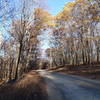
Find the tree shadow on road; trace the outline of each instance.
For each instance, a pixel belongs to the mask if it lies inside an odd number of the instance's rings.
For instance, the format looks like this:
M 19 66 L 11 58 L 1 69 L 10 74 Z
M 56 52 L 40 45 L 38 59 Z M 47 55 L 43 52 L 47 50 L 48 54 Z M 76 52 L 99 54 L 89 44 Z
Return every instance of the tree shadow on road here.
M 24 76 L 22 79 L 16 82 L 11 82 L 10 84 L 10 82 L 5 85 L 4 86 L 0 88 L 0 100 L 47 100 L 46 86 L 44 81 L 38 74 L 34 72 L 31 72 L 25 75 Z

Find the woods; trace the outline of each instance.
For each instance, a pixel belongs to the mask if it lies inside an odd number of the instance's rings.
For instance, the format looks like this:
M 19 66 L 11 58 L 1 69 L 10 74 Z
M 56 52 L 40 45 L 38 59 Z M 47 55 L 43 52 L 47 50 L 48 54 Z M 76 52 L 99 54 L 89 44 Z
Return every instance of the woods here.
M 19 78 L 23 73 L 28 71 L 31 69 L 36 69 L 38 68 L 37 63 L 38 56 L 40 55 L 39 50 L 39 46 L 38 48 L 39 43 L 38 36 L 41 35 L 44 30 L 47 26 L 50 15 L 48 12 L 40 7 L 41 8 L 38 8 L 39 2 L 34 0 L 26 1 L 28 0 L 21 0 L 21 2 L 17 1 L 19 3 L 19 7 L 14 0 L 14 2 L 13 2 L 2 0 L 1 7 L 6 3 L 5 8 L 6 10 L 6 7 L 11 7 L 10 10 L 12 9 L 14 11 L 9 11 L 9 13 L 6 13 L 5 9 L 3 12 L 4 13 L 5 11 L 6 15 L 5 16 L 1 15 L 2 17 L 2 23 L 1 21 L 2 29 L 5 33 L 2 34 L 2 40 L 0 46 L 0 77 L 1 81 L 4 80 L 10 80 L 14 79 L 15 80 Z M 4 16 L 6 18 L 3 20 Z M 13 6 L 10 5 L 12 4 Z M 9 10 L 8 8 L 7 10 Z M 10 16 L 11 15 L 13 16 Z
M 96 63 L 100 63 L 100 1 L 98 0 L 76 0 L 65 4 L 62 10 L 58 12 L 58 14 L 54 16 L 51 15 L 47 10 L 43 8 L 43 2 L 38 1 L 34 0 L 21 0 L 19 3 L 19 0 L 15 1 L 6 0 L 2 0 L 0 3 L 0 24 L 2 32 L 2 37 L 0 43 L 0 80 L 10 80 L 14 79 L 15 80 L 19 78 L 25 72 L 27 72 L 32 69 L 38 69 L 42 68 L 41 65 L 45 68 L 62 67 L 70 65 L 74 66 L 84 64 L 91 65 Z M 42 56 L 41 43 L 42 39 L 39 39 L 39 36 L 45 37 L 44 33 L 47 33 L 50 38 L 47 42 L 49 42 L 48 46 L 50 47 L 46 49 L 45 50 L 45 56 L 43 59 Z
M 51 41 L 53 45 L 52 45 L 50 49 L 51 49 L 52 55 L 51 55 L 53 60 L 52 63 L 53 64 L 52 67 L 55 66 L 75 65 L 88 64 L 99 63 L 100 61 L 100 1 L 96 0 L 75 0 L 75 1 L 65 4 L 63 9 L 59 12 L 55 18 L 55 26 L 52 30 L 52 37 L 53 37 Z M 50 52 L 48 52 L 49 54 L 50 57 Z

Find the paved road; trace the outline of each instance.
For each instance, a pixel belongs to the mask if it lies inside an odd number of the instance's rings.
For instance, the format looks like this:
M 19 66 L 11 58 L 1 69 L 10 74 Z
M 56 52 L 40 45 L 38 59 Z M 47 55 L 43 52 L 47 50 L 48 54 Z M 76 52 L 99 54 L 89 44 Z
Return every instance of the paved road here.
M 49 72 L 43 71 L 39 71 L 39 72 L 44 78 L 47 84 L 48 99 L 51 100 L 100 100 L 100 81 L 98 81 L 92 80 L 77 76 L 71 75 L 60 74 L 55 72 Z

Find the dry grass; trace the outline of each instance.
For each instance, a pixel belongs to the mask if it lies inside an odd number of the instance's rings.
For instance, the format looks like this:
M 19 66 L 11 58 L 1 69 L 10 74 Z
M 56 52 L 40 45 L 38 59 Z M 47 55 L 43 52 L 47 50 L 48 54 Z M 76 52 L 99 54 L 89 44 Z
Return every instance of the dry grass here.
M 62 73 L 76 75 L 81 76 L 92 79 L 100 80 L 100 64 L 95 64 L 97 65 L 93 65 L 89 66 L 91 65 L 87 65 L 73 66 L 75 67 L 71 66 L 67 66 L 69 67 L 66 66 L 67 67 L 57 68 L 57 67 L 50 69 L 50 71 Z M 67 68 L 70 67 L 72 68 Z
M 46 86 L 44 81 L 39 75 L 39 74 L 34 71 L 32 71 L 28 73 L 23 75 L 21 79 L 18 81 L 10 83 L 8 83 L 2 87 L 0 89 L 0 100 L 47 100 Z

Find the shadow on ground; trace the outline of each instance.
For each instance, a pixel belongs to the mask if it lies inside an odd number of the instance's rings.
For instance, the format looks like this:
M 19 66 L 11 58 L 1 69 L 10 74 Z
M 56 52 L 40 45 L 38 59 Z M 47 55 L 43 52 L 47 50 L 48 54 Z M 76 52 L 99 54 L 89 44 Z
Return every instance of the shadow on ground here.
M 23 75 L 23 78 L 16 82 L 11 82 L 10 84 L 10 82 L 0 88 L 0 100 L 47 100 L 46 86 L 44 81 L 36 72 L 32 71 L 31 72 L 25 75 Z

